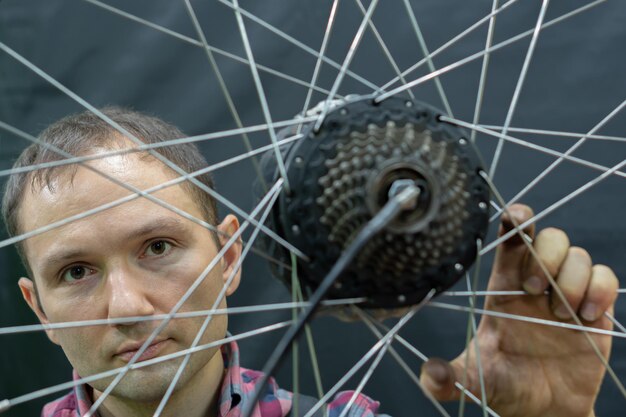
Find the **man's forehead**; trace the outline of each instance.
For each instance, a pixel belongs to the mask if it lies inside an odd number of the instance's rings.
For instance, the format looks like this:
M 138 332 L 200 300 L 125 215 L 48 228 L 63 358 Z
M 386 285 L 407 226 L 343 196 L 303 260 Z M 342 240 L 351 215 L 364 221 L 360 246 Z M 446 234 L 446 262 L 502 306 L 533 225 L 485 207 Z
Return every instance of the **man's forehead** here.
M 126 216 L 127 212 L 147 210 L 154 211 L 159 209 L 156 204 L 143 197 L 138 197 L 133 190 L 148 190 L 167 182 L 176 177 L 159 162 L 147 160 L 136 154 L 113 156 L 91 162 L 90 167 L 112 177 L 114 182 L 97 172 L 82 166 L 78 167 L 72 178 L 62 175 L 57 177 L 49 184 L 35 185 L 25 192 L 19 214 L 21 229 L 26 232 L 71 218 L 76 220 L 82 217 L 100 216 L 113 218 Z M 153 196 L 185 211 L 194 211 L 196 216 L 201 214 L 191 206 L 192 201 L 187 192 L 179 185 L 166 187 L 153 193 Z

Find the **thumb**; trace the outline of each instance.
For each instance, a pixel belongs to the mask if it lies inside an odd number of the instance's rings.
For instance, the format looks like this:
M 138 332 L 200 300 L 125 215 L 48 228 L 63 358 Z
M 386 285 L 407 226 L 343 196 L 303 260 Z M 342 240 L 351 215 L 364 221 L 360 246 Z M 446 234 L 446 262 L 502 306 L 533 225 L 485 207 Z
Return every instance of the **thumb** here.
M 456 388 L 455 383 L 458 379 L 457 376 L 462 376 L 462 365 L 456 360 L 451 363 L 439 358 L 431 358 L 421 366 L 420 382 L 425 389 L 438 401 L 454 401 L 460 398 L 460 391 Z

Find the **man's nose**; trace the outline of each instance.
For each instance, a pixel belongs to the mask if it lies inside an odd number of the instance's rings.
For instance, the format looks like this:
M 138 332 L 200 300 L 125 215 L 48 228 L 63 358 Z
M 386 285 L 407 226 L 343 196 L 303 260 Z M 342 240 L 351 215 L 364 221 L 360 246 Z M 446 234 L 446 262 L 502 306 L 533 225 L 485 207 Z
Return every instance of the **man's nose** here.
M 144 280 L 141 279 L 128 268 L 117 268 L 109 272 L 107 279 L 108 293 L 109 297 L 108 310 L 108 319 L 153 315 L 155 311 L 154 307 L 150 301 L 149 294 L 149 289 L 145 284 Z

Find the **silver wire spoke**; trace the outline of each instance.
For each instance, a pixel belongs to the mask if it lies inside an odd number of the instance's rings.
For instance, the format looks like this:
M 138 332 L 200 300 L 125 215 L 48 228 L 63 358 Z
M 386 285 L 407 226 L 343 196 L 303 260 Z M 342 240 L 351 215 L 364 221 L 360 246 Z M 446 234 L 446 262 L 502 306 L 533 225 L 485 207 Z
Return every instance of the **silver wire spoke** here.
M 401 336 L 398 334 L 394 335 L 394 339 L 402 345 L 410 352 L 422 361 L 426 362 L 430 359 L 413 345 Z M 482 403 L 480 399 L 462 385 L 459 381 L 455 381 L 455 387 L 464 394 L 468 397 L 477 405 L 482 407 Z M 381 328 L 383 331 L 388 332 L 389 328 L 382 323 L 378 321 L 374 321 L 374 324 Z M 492 417 L 498 417 L 500 416 L 487 405 L 484 406 Z
M 314 378 L 319 400 L 323 397 L 323 389 L 317 354 L 314 343 L 311 328 L 308 322 L 305 326 L 305 334 L 309 351 Z M 304 299 L 297 271 L 297 258 L 294 254 L 290 254 L 292 266 L 292 278 L 294 275 L 296 279 L 294 281 L 296 289 L 296 294 L 299 301 L 303 301 Z M 327 413 L 325 409 L 324 417 L 326 417 Z
M 340 86 L 362 38 L 366 27 L 377 5 L 379 0 L 372 0 L 351 44 L 340 70 L 334 82 L 330 93 L 325 101 L 323 108 L 314 126 L 315 131 L 319 130 L 324 119 L 329 110 L 330 105 L 336 94 Z
M 427 62 L 431 72 L 436 71 L 435 67 L 421 30 L 418 23 L 414 12 L 408 0 L 404 0 L 404 4 L 411 22 L 412 27 L 416 35 L 418 42 Z M 440 79 L 437 76 L 434 80 L 435 86 L 442 101 L 442 103 L 448 115 L 454 118 L 452 110 Z M 402 83 L 406 85 L 406 80 L 402 74 L 399 74 L 399 78 Z M 411 97 L 414 98 L 413 92 L 409 89 L 408 91 Z
M 532 57 L 534 53 L 541 29 L 550 0 L 543 0 L 538 19 L 537 20 L 526 56 L 515 88 L 513 96 L 508 109 L 502 133 L 505 136 L 508 132 L 508 128 L 512 120 L 523 85 L 525 81 Z M 504 143 L 503 139 L 500 137 L 489 169 L 489 178 L 494 179 L 496 170 L 500 159 Z
M 475 291 L 446 291 L 440 294 L 443 296 L 464 297 L 482 297 L 487 296 L 510 295 L 527 295 L 529 294 L 522 290 L 517 290 L 509 291 L 505 290 L 499 291 Z
M 591 135 L 582 133 L 538 129 L 514 127 L 509 127 L 508 131 L 511 132 L 520 133 L 537 134 L 541 135 L 574 138 L 578 138 L 586 136 L 588 140 L 599 140 L 621 142 L 626 142 L 626 138 L 622 137 L 606 135 L 599 135 L 595 134 Z M 501 131 L 503 126 L 474 123 L 476 125 L 488 129 L 496 131 Z
M 114 319 L 104 319 L 84 320 L 43 324 L 23 325 L 4 327 L 0 328 L 0 335 L 16 334 L 50 330 L 69 329 L 82 327 L 108 325 L 108 326 L 141 322 L 160 321 L 167 318 L 168 314 L 160 314 L 149 316 L 131 316 Z M 174 314 L 171 319 L 187 319 L 191 318 L 204 317 L 210 314 L 217 315 L 233 315 L 250 313 L 271 312 L 283 310 L 289 310 L 295 308 L 302 309 L 311 305 L 308 301 L 300 301 L 295 303 L 293 302 L 262 304 L 252 306 L 234 307 L 229 307 L 221 309 L 189 311 Z M 320 305 L 327 307 L 347 306 L 366 302 L 368 298 L 362 297 L 331 300 L 323 300 Z
M 473 123 L 478 124 L 482 108 L 484 92 L 490 59 L 490 54 L 486 53 L 483 57 L 476 100 L 474 110 Z M 492 46 L 494 31 L 495 29 L 496 17 L 494 14 L 489 20 L 488 30 L 484 49 L 487 50 Z M 494 13 L 498 8 L 499 0 L 493 0 L 491 12 Z M 470 134 L 470 141 L 475 142 L 476 131 L 472 130 Z
M 294 417 L 300 417 L 298 412 L 299 408 L 300 378 L 299 371 L 299 344 L 297 339 L 293 339 L 292 344 L 292 391 L 295 395 L 293 397 L 292 409 L 295 413 Z M 291 288 L 292 302 L 298 301 L 298 294 L 297 289 L 299 288 L 298 284 L 297 259 L 293 254 L 290 254 L 292 263 L 291 276 Z M 298 308 L 293 308 L 291 312 L 293 321 L 296 322 L 298 317 Z
M 189 353 L 194 353 L 221 346 L 233 342 L 241 340 L 284 328 L 292 324 L 291 320 L 269 325 L 233 336 L 229 336 L 225 338 L 199 346 L 193 349 L 187 349 L 176 352 L 133 364 L 132 369 L 134 370 L 171 360 L 176 359 Z M 122 367 L 95 374 L 90 376 L 40 389 L 11 399 L 5 399 L 0 402 L 0 413 L 5 411 L 14 406 L 21 404 L 59 392 L 74 388 L 78 386 L 88 384 L 92 382 L 117 375 L 125 369 L 125 367 Z
M 151 195 L 152 193 L 183 182 L 189 178 L 204 174 L 245 158 L 244 154 L 194 172 L 184 176 L 173 179 L 145 190 L 140 190 L 116 179 L 88 165 L 80 164 L 85 167 L 124 188 L 129 189 L 133 194 L 88 210 L 19 235 L 0 241 L 0 248 L 13 244 L 81 219 L 109 209 L 143 196 L 157 204 L 191 221 L 217 233 L 223 235 L 221 231 L 214 226 L 201 219 L 198 219 L 184 211 Z M 16 128 L 0 121 L 0 127 L 16 135 L 60 154 L 71 159 L 78 159 L 71 155 Z M 253 248 L 254 252 L 273 262 L 280 262 L 257 248 Z M 297 140 L 300 136 L 297 135 L 291 138 L 286 138 L 285 141 Z M 253 152 L 259 153 L 261 148 Z M 268 150 L 271 146 L 264 149 Z
M 210 230 L 219 231 L 216 227 L 183 211 L 172 205 L 149 194 L 167 187 L 175 183 L 184 181 L 191 177 L 192 174 L 187 174 L 186 177 L 180 177 L 152 187 L 145 190 L 141 190 L 133 186 L 127 184 L 87 164 L 80 165 L 92 171 L 115 184 L 132 192 L 133 194 L 74 215 L 49 224 L 28 232 L 0 241 L 0 248 L 22 241 L 26 239 L 51 230 L 77 220 L 81 219 L 140 197 L 144 197 L 155 203 L 188 219 Z M 53 151 L 67 158 L 74 158 L 72 155 L 52 145 L 45 143 L 38 139 L 3 122 L 0 122 L 0 127 L 16 135 Z
M 385 56 L 389 62 L 397 76 L 404 82 L 407 82 L 402 75 L 401 71 L 392 55 L 390 51 L 376 27 L 370 18 L 368 25 L 372 33 L 376 39 L 382 50 Z M 366 10 L 361 1 L 362 0 L 355 0 L 356 4 L 364 16 L 366 15 Z M 416 99 L 413 94 L 410 90 L 409 94 L 412 99 Z M 377 89 L 376 92 L 381 91 Z
M 139 145 L 135 147 L 118 150 L 106 151 L 93 155 L 68 158 L 61 160 L 26 166 L 15 169 L 10 169 L 0 170 L 0 177 L 20 173 L 84 162 L 95 160 L 153 149 L 201 141 L 215 140 L 227 137 L 262 131 L 268 129 L 268 124 L 262 124 L 240 129 L 234 129 L 182 138 L 168 140 L 161 142 Z M 307 117 L 297 118 L 273 123 L 274 128 L 285 127 L 311 122 L 317 119 L 316 115 Z M 0 127 L 23 138 L 34 137 L 4 122 L 0 121 Z M 287 138 L 279 142 L 281 145 L 287 142 Z
M 548 270 L 545 264 L 536 251 L 528 236 L 520 226 L 513 216 L 511 216 L 501 195 L 489 176 L 484 171 L 480 171 L 480 175 L 485 179 L 496 198 L 504 208 L 506 213 L 510 218 L 514 226 L 514 230 L 522 239 L 530 254 L 537 263 L 541 270 L 548 280 L 553 291 L 556 293 L 562 304 L 577 325 L 584 327 L 581 321 L 552 275 Z M 626 389 L 600 350 L 596 342 L 587 331 L 583 331 L 582 334 L 590 345 L 596 356 L 600 361 L 622 395 L 626 400 Z M 626 159 L 622 162 L 626 165 Z
M 407 75 L 428 62 L 454 44 L 468 35 L 496 15 L 502 12 L 519 0 L 510 0 L 498 9 L 480 19 L 466 29 L 461 32 L 416 63 L 402 72 L 403 77 Z M 380 88 L 387 89 L 400 80 L 397 76 L 386 83 Z
M 0 42 L 0 49 L 8 54 L 42 78 L 78 103 L 85 108 L 89 110 L 117 131 L 137 145 L 141 145 L 143 142 L 79 96 L 73 92 L 28 60 L 2 42 Z M 218 193 L 195 178 L 187 177 L 190 182 L 233 211 L 256 226 L 258 222 L 254 219 L 250 218 L 246 212 Z M 261 226 L 264 233 L 271 237 L 278 243 L 287 249 L 295 252 L 301 259 L 308 260 L 307 256 L 284 239 L 265 226 Z M 189 175 L 184 170 L 154 150 L 151 149 L 147 151 L 155 158 L 160 161 L 180 175 Z
M 4 240 L 0 241 L 0 248 L 22 241 L 29 238 L 49 231 L 70 223 L 118 206 L 142 196 L 149 195 L 158 191 L 180 183 L 186 181 L 186 177 L 182 176 L 168 181 L 140 192 L 132 191 L 135 188 L 129 188 L 133 193 L 133 194 L 66 218 L 58 221 Z M 231 237 L 219 229 L 203 220 L 196 218 L 172 205 L 161 200 L 151 195 L 151 200 L 157 204 L 180 215 L 189 220 L 218 234 L 227 237 Z M 239 161 L 246 158 L 245 154 L 221 162 L 199 170 L 189 174 L 189 177 L 195 177 L 214 170 Z M 8 130 L 20 136 L 46 147 L 50 147 L 50 145 L 42 142 L 35 138 L 0 121 L 0 127 Z M 253 252 L 258 255 L 269 261 L 285 267 L 290 268 L 289 266 L 274 258 L 270 255 L 257 248 L 252 248 Z M 291 138 L 287 138 L 280 143 L 287 143 L 299 139 L 299 135 Z M 262 148 L 259 148 L 250 154 L 260 153 Z M 268 145 L 264 150 L 270 149 L 272 145 Z M 124 183 L 119 184 L 126 188 Z M 99 173 L 98 169 L 93 171 Z
M 479 308 L 475 308 L 474 311 L 478 314 L 485 316 L 508 319 L 541 325 L 552 327 L 579 331 L 585 333 L 592 333 L 606 336 L 610 336 L 620 338 L 626 338 L 626 333 L 620 332 L 613 330 L 607 330 L 581 325 L 538 318 L 507 313 L 491 310 L 487 310 Z M 459 305 L 432 301 L 428 306 L 437 308 L 465 312 L 469 312 L 472 308 Z
M 390 346 L 389 351 L 392 356 L 409 377 L 412 380 L 425 396 L 442 415 L 446 417 L 451 417 L 447 411 L 443 407 L 440 402 L 437 401 L 428 390 L 424 389 L 418 377 L 401 357 L 394 348 Z M 375 336 L 380 340 L 383 336 L 383 335 L 374 324 L 374 319 L 372 318 L 360 308 L 354 306 L 353 310 L 361 319 Z
M 612 315 L 607 311 L 605 311 L 604 314 L 604 316 L 608 318 L 613 324 L 615 326 L 622 332 L 626 334 L 626 328 Z
M 238 10 L 242 15 L 260 25 L 280 37 L 286 40 L 295 46 L 317 58 L 321 58 L 324 62 L 337 69 L 342 68 L 339 64 L 326 56 L 321 56 L 318 52 L 270 24 L 261 19 L 255 15 L 227 0 L 217 0 L 233 10 Z M 346 74 L 355 80 L 368 87 L 376 91 L 380 88 L 378 86 L 362 77 L 352 71 L 348 70 Z
M 506 205 L 507 209 L 512 204 L 517 201 L 531 190 L 544 178 L 563 162 L 564 158 L 563 156 L 568 156 L 585 143 L 589 135 L 594 134 L 616 116 L 626 105 L 626 100 L 625 100 L 598 123 L 586 134 L 579 138 L 579 140 L 565 151 L 563 155 L 554 161 L 545 169 L 513 197 L 507 201 Z M 494 214 L 490 220 L 491 221 L 495 220 L 495 218 L 499 216 L 502 211 L 502 209 Z M 500 138 L 500 142 L 504 139 Z
M 249 240 L 244 247 L 242 253 L 218 295 L 212 307 L 213 310 L 217 309 L 219 305 L 226 295 L 226 293 L 236 275 L 239 271 L 245 259 L 260 231 L 260 227 L 255 227 Z M 163 411 L 191 357 L 191 353 L 185 355 L 177 371 L 159 405 L 153 417 L 159 417 Z M 199 344 L 212 320 L 214 314 L 208 314 L 195 337 L 190 348 L 194 348 Z M 274 205 L 282 189 L 281 187 L 271 198 L 261 217 L 259 224 L 264 224 Z
M 112 13 L 140 24 L 151 28 L 197 47 L 203 47 L 202 43 L 195 39 L 186 36 L 162 26 L 149 21 L 97 0 L 82 0 Z M 321 93 L 328 94 L 328 90 L 312 85 L 302 80 L 263 65 L 258 65 L 258 69 L 304 87 L 313 89 Z M 226 51 L 209 45 L 208 47 L 212 52 L 249 66 L 249 62 L 244 58 Z
M 208 60 L 217 78 L 219 86 L 226 101 L 230 112 L 238 128 L 242 129 L 244 127 L 231 95 L 222 76 L 222 74 L 209 47 L 206 37 L 197 18 L 197 16 L 189 0 L 184 0 L 185 5 L 189 14 L 197 34 L 202 44 Z M 264 191 L 267 191 L 267 185 L 256 157 L 252 157 L 251 161 L 258 178 L 262 185 Z M 242 133 L 242 138 L 245 146 L 248 151 L 252 151 L 252 147 L 249 139 L 246 133 Z
M 96 401 L 92 405 L 84 417 L 92 417 L 98 408 L 130 370 L 132 365 L 136 363 L 137 361 L 154 340 L 165 328 L 172 319 L 172 316 L 177 313 L 187 300 L 201 284 L 212 270 L 221 260 L 231 246 L 237 243 L 241 235 L 250 223 L 247 219 L 242 225 L 232 236 L 209 263 L 209 264 L 169 312 L 167 317 L 155 328 L 146 340 L 129 361 L 120 373 L 118 373 L 114 379 Z M 250 217 L 256 217 L 260 210 L 266 205 L 273 195 L 279 191 L 283 181 L 279 179 L 254 209 Z M 225 295 L 225 288 L 216 299 L 212 308 L 213 310 L 220 303 Z M 257 227 L 261 227 L 260 223 Z
M 558 158 L 562 158 L 568 161 L 605 173 L 608 171 L 613 170 L 609 167 L 595 163 L 576 157 L 539 145 L 517 138 L 484 128 L 478 125 L 462 121 L 457 119 L 453 119 L 446 116 L 441 116 L 440 121 L 449 122 L 456 125 L 476 130 L 487 135 L 498 138 L 502 138 L 506 141 L 516 144 L 520 146 L 547 154 Z M 626 178 L 626 173 L 621 171 L 618 169 L 610 174 Z
M 484 373 L 478 338 L 477 325 L 474 311 L 476 304 L 476 298 L 475 295 L 468 299 L 471 310 L 469 314 L 468 322 L 471 332 L 468 332 L 468 337 L 471 333 L 473 336 L 474 346 L 476 358 L 479 377 L 479 381 L 481 396 L 481 406 L 484 417 L 488 414 L 486 409 L 487 403 L 486 391 L 484 377 Z M 482 248 L 482 241 L 478 238 L 476 242 L 477 250 L 477 254 L 475 262 L 473 281 L 470 281 L 469 272 L 466 272 L 466 282 L 469 291 L 472 291 L 478 287 L 478 283 L 481 261 L 480 249 Z M 466 349 L 468 353 L 466 356 L 466 365 L 464 371 L 464 377 L 463 384 L 466 385 L 467 383 L 466 379 L 469 359 L 469 340 L 466 344 Z M 463 404 L 465 396 L 461 397 Z
M 384 356 L 389 348 L 393 338 L 388 338 L 376 355 L 374 359 L 367 370 L 365 374 L 362 378 L 357 387 L 354 391 L 348 402 L 344 407 L 339 417 L 346 417 L 354 403 L 358 395 L 359 396 L 367 382 L 368 382 Z
M 520 230 L 522 230 L 528 226 L 537 222 L 547 215 L 594 186 L 626 165 L 626 158 L 601 175 L 579 187 L 578 189 L 562 198 L 528 220 L 520 225 Z M 491 251 L 501 243 L 509 239 L 517 233 L 517 229 L 513 229 L 490 243 L 484 247 L 481 254 L 484 254 Z
M 489 296 L 512 295 L 519 295 L 524 296 L 529 295 L 526 291 L 522 290 L 497 290 L 495 291 L 446 291 L 440 294 L 442 295 L 449 296 L 478 296 Z M 618 295 L 619 294 L 626 293 L 626 288 L 621 288 L 616 291 Z M 544 294 L 549 294 L 549 292 L 545 290 Z
M 250 68 L 259 100 L 266 123 L 269 125 L 269 133 L 271 141 L 274 146 L 274 150 L 279 172 L 284 181 L 283 185 L 287 192 L 291 191 L 286 170 L 282 155 L 279 148 L 278 141 L 275 130 L 271 125 L 272 119 L 267 101 L 266 95 L 257 70 L 256 64 L 243 19 L 239 10 L 238 0 L 232 0 L 235 7 L 235 15 L 245 51 L 250 64 Z
M 347 404 L 344 407 L 339 417 L 346 417 L 352 406 L 371 377 L 389 348 L 394 339 L 392 334 L 384 343 L 376 355 L 365 374 L 362 378 Z M 411 317 L 432 299 L 436 293 L 436 289 L 431 289 L 431 291 L 427 294 L 423 300 L 422 300 L 408 312 L 407 312 L 405 316 L 411 316 Z
M 398 94 L 441 75 L 456 69 L 485 55 L 501 49 L 533 34 L 533 29 L 531 29 L 499 43 L 485 50 L 481 51 L 462 59 L 416 79 L 402 86 L 398 87 L 383 94 L 374 99 L 375 102 L 380 102 L 387 98 Z M 542 25 L 540 30 L 543 30 L 566 19 L 574 16 L 608 0 L 597 0 L 593 2 L 569 12 Z
M 360 358 L 355 365 L 347 372 L 344 375 L 307 413 L 304 417 L 310 417 L 321 407 L 326 404 L 329 399 L 359 370 L 381 349 L 388 339 L 391 339 L 414 315 L 425 303 L 421 302 L 420 303 L 412 307 L 410 311 L 401 318 L 392 329 L 388 331 L 386 335 L 372 346 L 368 352 Z M 426 296 L 430 299 L 434 294 L 434 289 Z
M 321 67 L 322 59 L 325 55 L 328 42 L 335 22 L 336 12 L 339 2 L 339 0 L 333 0 L 328 20 L 322 42 L 311 80 L 311 86 L 316 85 Z M 310 103 L 312 97 L 313 89 L 309 87 L 302 111 L 302 115 L 305 115 L 307 110 L 309 109 Z M 299 124 L 296 132 L 301 133 L 302 124 Z

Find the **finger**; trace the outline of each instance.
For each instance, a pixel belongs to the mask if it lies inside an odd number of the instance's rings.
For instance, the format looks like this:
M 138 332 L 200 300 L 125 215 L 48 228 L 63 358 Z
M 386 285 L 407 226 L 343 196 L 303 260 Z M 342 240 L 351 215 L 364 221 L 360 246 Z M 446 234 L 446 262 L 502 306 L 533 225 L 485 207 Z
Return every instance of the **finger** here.
M 558 275 L 555 279 L 565 299 L 574 313 L 577 312 L 582 302 L 590 282 L 592 273 L 592 263 L 590 255 L 584 249 L 577 247 L 570 247 Z M 563 320 L 572 318 L 570 311 L 558 293 L 555 290 L 551 295 L 551 303 L 553 311 L 556 317 Z
M 540 232 L 535 240 L 533 245 L 535 254 L 530 253 L 527 259 L 523 283 L 523 287 L 528 293 L 536 295 L 543 293 L 549 286 L 549 282 L 544 271 L 544 267 L 553 279 L 557 276 L 562 264 L 566 258 L 570 244 L 568 237 L 562 230 L 554 228 L 546 228 Z
M 505 277 L 509 277 L 513 280 L 510 284 L 515 286 L 515 289 L 519 289 L 519 273 L 525 258 L 527 251 L 527 247 L 520 235 L 516 233 L 513 237 L 500 244 L 497 248 L 494 262 L 493 273 Z M 502 215 L 501 222 L 499 229 L 499 236 L 501 236 L 533 217 L 534 213 L 530 207 L 520 204 L 514 204 L 508 208 L 506 212 Z M 527 227 L 522 231 L 532 239 L 534 236 L 534 224 Z
M 580 309 L 580 316 L 586 321 L 593 322 L 601 318 L 605 311 L 610 311 L 617 297 L 617 291 L 619 287 L 619 281 L 612 269 L 604 265 L 593 265 L 591 277 L 587 292 Z
M 455 370 L 455 366 L 444 360 L 437 358 L 431 358 L 421 366 L 420 382 L 425 389 L 438 401 L 451 401 L 460 399 L 460 391 L 456 388 L 455 383 L 457 380 L 457 375 L 462 375 L 461 369 Z

